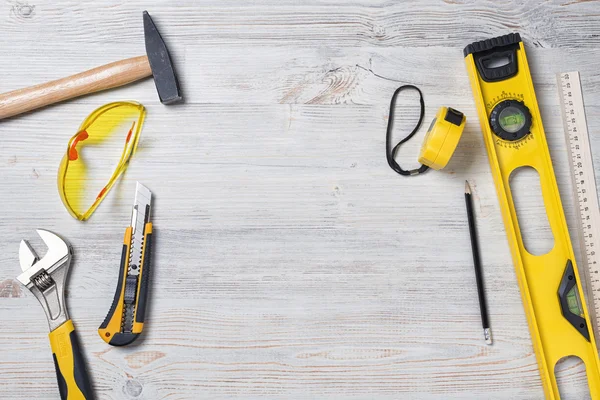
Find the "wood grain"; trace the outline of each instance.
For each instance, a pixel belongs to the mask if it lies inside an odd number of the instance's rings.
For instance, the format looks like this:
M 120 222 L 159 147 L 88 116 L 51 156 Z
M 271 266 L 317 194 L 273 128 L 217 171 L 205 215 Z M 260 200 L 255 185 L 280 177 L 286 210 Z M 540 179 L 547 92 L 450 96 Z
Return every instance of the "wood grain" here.
M 528 43 L 535 47 L 550 48 L 562 47 L 597 48 L 600 43 L 600 17 L 597 1 L 560 0 L 524 2 L 517 0 L 499 2 L 491 0 L 401 1 L 379 0 L 364 1 L 356 0 L 341 2 L 337 0 L 270 0 L 248 3 L 234 0 L 214 1 L 180 0 L 175 7 L 170 0 L 153 1 L 149 11 L 171 50 L 173 44 L 234 45 L 269 45 L 331 49 L 368 46 L 384 47 L 463 47 L 475 39 L 498 36 L 510 31 L 518 31 Z M 34 12 L 26 16 L 9 3 L 4 6 L 6 11 L 1 41 L 12 42 L 13 38 L 27 29 L 34 29 L 40 40 L 84 44 L 138 42 L 141 53 L 143 46 L 142 12 L 147 5 L 137 1 L 121 2 L 107 0 L 97 1 L 93 14 L 86 5 L 63 0 L 35 5 Z
M 140 56 L 118 61 L 83 72 L 56 80 L 20 89 L 6 93 L 0 94 L 0 120 L 50 105 L 92 93 L 122 86 L 153 75 L 147 56 Z
M 1 122 L 0 171 L 0 399 L 59 399 L 44 316 L 34 297 L 17 283 L 19 239 L 36 239 L 34 228 L 53 229 L 71 240 L 75 254 L 67 295 L 70 314 L 79 332 L 98 399 L 277 399 L 542 400 L 543 393 L 462 55 L 466 43 L 515 30 L 524 38 L 562 198 L 576 251 L 575 216 L 555 76 L 555 72 L 580 70 L 590 132 L 600 131 L 600 47 L 598 2 L 583 2 L 401 1 L 263 1 L 154 1 L 149 11 L 169 46 L 186 102 L 169 108 L 159 104 L 152 80 L 80 98 Z M 0 3 L 0 46 L 8 56 L 0 57 L 0 90 L 16 89 L 143 53 L 142 11 L 148 4 L 138 1 L 55 2 Z M 105 102 L 129 99 L 140 101 L 149 109 L 139 148 L 124 176 L 86 224 L 73 220 L 62 206 L 56 187 L 56 172 L 67 143 L 85 116 Z M 415 83 L 425 91 L 427 123 L 441 105 L 453 106 L 467 114 L 467 129 L 448 168 L 413 179 L 399 177 L 385 164 L 384 139 L 390 95 L 402 83 Z M 151 295 L 144 336 L 130 348 L 110 348 L 95 333 L 107 312 L 114 293 L 123 232 L 129 217 L 136 179 L 154 191 L 155 248 Z M 487 347 L 482 337 L 463 193 L 465 178 L 472 184 L 495 345 Z M 417 97 L 408 92 L 398 99 L 396 139 L 409 132 L 418 115 Z M 582 369 L 569 366 L 563 399 L 581 400 Z M 401 165 L 415 163 L 423 130 L 399 152 Z M 600 165 L 600 135 L 591 136 L 596 165 Z

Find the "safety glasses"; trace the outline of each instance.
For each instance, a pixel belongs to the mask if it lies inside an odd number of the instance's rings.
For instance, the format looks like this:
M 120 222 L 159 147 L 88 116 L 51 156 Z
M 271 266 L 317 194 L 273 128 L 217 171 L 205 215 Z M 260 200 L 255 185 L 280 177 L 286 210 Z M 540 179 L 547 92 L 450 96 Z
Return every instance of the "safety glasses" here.
M 70 139 L 64 156 L 59 167 L 58 178 L 58 187 L 61 198 L 65 206 L 71 215 L 79 220 L 87 220 L 106 196 L 119 177 L 125 170 L 137 146 L 146 111 L 141 104 L 133 102 L 116 102 L 102 106 L 90 114 L 84 121 L 75 135 Z

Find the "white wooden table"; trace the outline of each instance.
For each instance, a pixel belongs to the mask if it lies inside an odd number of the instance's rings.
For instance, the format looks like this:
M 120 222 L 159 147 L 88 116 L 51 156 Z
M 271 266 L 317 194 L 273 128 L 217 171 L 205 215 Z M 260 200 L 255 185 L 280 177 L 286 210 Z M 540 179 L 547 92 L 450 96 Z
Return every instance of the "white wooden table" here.
M 561 71 L 580 70 L 596 165 L 600 166 L 600 1 L 505 2 L 352 0 L 178 1 L 21 1 L 0 1 L 0 92 L 50 80 L 119 59 L 144 54 L 142 11 L 147 7 L 172 52 L 186 101 L 183 105 L 166 107 L 159 103 L 152 80 L 72 101 L 0 123 L 0 399 L 59 399 L 43 311 L 33 296 L 19 285 L 18 245 L 21 238 L 35 239 L 35 228 L 42 227 L 63 234 L 74 246 L 75 258 L 68 287 L 68 308 L 80 334 L 97 399 L 543 399 L 543 393 L 461 51 L 469 42 L 518 31 L 525 42 L 565 209 L 574 239 L 575 218 L 555 77 Z M 68 140 L 88 113 L 106 102 L 128 99 L 141 101 L 149 110 L 138 151 L 125 175 L 89 221 L 82 224 L 69 216 L 60 201 L 56 183 L 57 168 Z M 128 348 L 108 347 L 96 332 L 112 301 L 123 236 L 137 179 L 154 191 L 155 250 L 150 309 L 143 339 Z M 409 82 L 423 89 L 427 107 L 424 127 L 415 140 L 400 151 L 401 164 L 414 165 L 425 128 L 439 106 L 450 105 L 467 114 L 468 126 L 448 169 L 414 178 L 400 177 L 387 166 L 383 152 L 389 100 L 395 88 Z M 465 178 L 473 187 L 495 345 L 489 347 L 483 342 L 463 195 Z M 407 133 L 419 110 L 413 93 L 399 98 L 396 136 Z M 581 399 L 582 369 L 572 366 L 566 370 L 564 399 Z

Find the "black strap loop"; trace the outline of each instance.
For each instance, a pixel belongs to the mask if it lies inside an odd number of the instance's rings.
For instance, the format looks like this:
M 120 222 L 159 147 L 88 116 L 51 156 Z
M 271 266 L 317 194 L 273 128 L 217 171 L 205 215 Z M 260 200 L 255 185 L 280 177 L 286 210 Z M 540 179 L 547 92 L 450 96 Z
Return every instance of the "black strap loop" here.
M 428 166 L 421 164 L 421 167 L 411 170 L 403 170 L 395 160 L 396 153 L 401 145 L 413 137 L 419 129 L 423 120 L 425 107 L 422 93 L 420 89 L 413 85 L 404 85 L 395 90 L 391 99 L 389 115 L 386 136 L 386 156 L 389 166 L 396 172 L 401 175 L 408 176 L 420 174 L 428 170 Z M 395 105 L 398 94 L 405 89 L 414 89 L 419 93 L 420 99 L 420 117 L 415 127 L 409 135 L 408 135 L 392 148 L 391 145 L 391 136 L 393 128 Z

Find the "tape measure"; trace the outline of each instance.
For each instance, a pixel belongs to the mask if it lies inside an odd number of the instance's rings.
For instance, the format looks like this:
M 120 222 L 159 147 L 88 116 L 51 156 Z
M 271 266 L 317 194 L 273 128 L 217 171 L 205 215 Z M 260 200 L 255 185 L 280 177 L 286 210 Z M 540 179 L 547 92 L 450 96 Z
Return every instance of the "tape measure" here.
M 585 363 L 589 389 L 592 399 L 600 400 L 600 365 L 594 335 L 581 284 L 555 177 L 523 44 L 518 33 L 499 37 L 470 44 L 465 49 L 464 54 L 501 210 L 516 273 L 527 318 L 544 390 L 547 399 L 561 399 L 555 374 L 555 366 L 564 357 L 577 356 Z M 539 175 L 543 201 L 539 206 L 544 207 L 554 239 L 554 247 L 544 255 L 533 255 L 527 251 L 523 242 L 510 185 L 511 174 L 521 167 L 533 167 Z
M 410 170 L 403 169 L 395 159 L 397 152 L 401 145 L 411 139 L 418 131 L 423 121 L 425 109 L 424 100 L 421 90 L 413 85 L 404 85 L 396 89 L 391 99 L 386 136 L 386 159 L 391 169 L 403 176 L 414 176 L 425 172 L 430 168 L 438 170 L 444 168 L 447 164 L 455 150 L 464 129 L 466 121 L 464 114 L 459 111 L 449 107 L 441 107 L 429 127 L 421 148 L 419 157 L 420 167 Z M 391 141 L 394 122 L 396 100 L 399 93 L 406 89 L 411 89 L 418 92 L 420 105 L 420 116 L 416 125 L 410 133 L 393 147 Z
M 447 164 L 452 156 L 461 137 L 465 126 L 466 120 L 465 116 L 459 111 L 449 107 L 441 107 L 429 127 L 423 142 L 418 160 L 422 164 L 426 165 L 431 168 L 437 170 L 444 168 Z
M 579 215 L 578 235 L 581 252 L 582 270 L 587 279 L 587 298 L 591 306 L 590 311 L 597 342 L 599 329 L 597 318 L 600 314 L 600 255 L 598 246 L 600 245 L 600 211 L 592 157 L 579 74 L 578 72 L 568 72 L 557 75 L 564 129 L 567 145 L 569 151 L 572 182 L 574 197 L 578 201 Z

